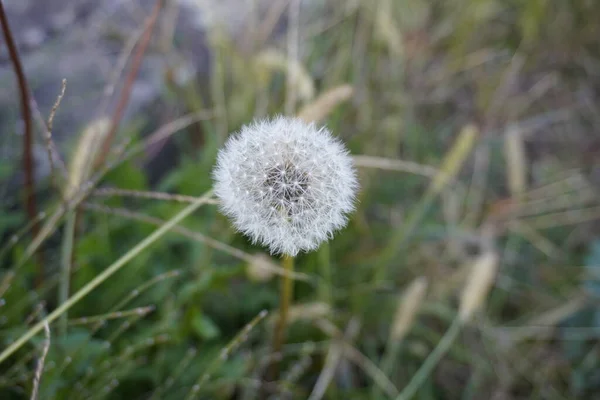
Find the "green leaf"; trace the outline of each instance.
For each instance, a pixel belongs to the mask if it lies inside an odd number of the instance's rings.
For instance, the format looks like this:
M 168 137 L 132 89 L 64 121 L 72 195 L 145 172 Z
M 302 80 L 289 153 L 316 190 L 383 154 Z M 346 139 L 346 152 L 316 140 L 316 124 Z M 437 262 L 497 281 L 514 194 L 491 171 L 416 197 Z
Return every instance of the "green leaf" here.
M 217 325 L 210 318 L 205 315 L 201 313 L 197 313 L 192 320 L 192 327 L 195 333 L 203 339 L 208 340 L 214 339 L 220 336 L 221 333 Z

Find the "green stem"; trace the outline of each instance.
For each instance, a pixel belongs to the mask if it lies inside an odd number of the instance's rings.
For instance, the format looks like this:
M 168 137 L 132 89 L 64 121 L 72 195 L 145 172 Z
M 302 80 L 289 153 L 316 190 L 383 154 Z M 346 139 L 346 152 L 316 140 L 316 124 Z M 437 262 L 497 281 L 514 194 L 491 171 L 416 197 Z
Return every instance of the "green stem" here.
M 330 257 L 329 244 L 326 242 L 321 245 L 318 254 L 319 265 L 321 269 L 321 279 L 319 285 L 320 300 L 328 304 L 331 304 L 333 298 L 332 291 L 332 273 L 330 261 Z
M 444 335 L 438 344 L 419 369 L 413 376 L 408 384 L 397 397 L 396 400 L 408 400 L 412 398 L 431 374 L 435 367 L 448 351 L 458 335 L 463 324 L 459 318 L 456 318 L 448 330 Z
M 382 357 L 381 366 L 380 368 L 383 374 L 391 379 L 391 375 L 395 366 L 395 361 L 397 358 L 401 345 L 402 341 L 400 340 L 390 340 L 388 344 Z M 371 399 L 378 399 L 381 394 L 380 388 L 376 385 L 374 385 L 371 391 Z
M 76 211 L 72 210 L 67 214 L 61 252 L 61 273 L 58 296 L 58 304 L 62 305 L 68 300 L 70 287 L 70 280 L 72 256 L 74 239 L 76 215 Z M 59 334 L 64 337 L 67 334 L 68 318 L 68 313 L 65 311 L 61 316 L 59 322 Z
M 386 349 L 382 360 L 382 364 L 381 368 L 385 375 L 388 376 L 391 374 L 395 366 L 395 362 L 399 353 L 400 347 L 402 341 L 398 340 L 392 340 L 389 345 Z
M 130 250 L 87 284 L 45 318 L 30 329 L 1 353 L 0 354 L 0 363 L 4 361 L 21 347 L 30 339 L 35 335 L 42 330 L 45 324 L 49 324 L 55 320 L 98 286 L 123 267 L 127 263 L 160 238 L 180 222 L 209 200 L 212 195 L 212 191 L 210 191 L 189 205 Z
M 423 218 L 429 210 L 436 197 L 428 191 L 423 198 L 411 211 L 405 224 L 393 234 L 386 247 L 381 252 L 375 263 L 375 274 L 373 280 L 374 284 L 380 283 L 387 278 L 387 271 L 389 263 L 399 254 L 404 251 L 409 243 L 409 239 L 416 229 Z
M 278 320 L 275 328 L 273 346 L 273 353 L 278 355 L 281 351 L 283 346 L 286 328 L 287 328 L 288 317 L 291 300 L 293 296 L 293 284 L 292 275 L 294 271 L 294 258 L 285 254 L 283 261 L 283 266 L 285 273 L 281 281 L 280 304 L 280 311 Z M 272 379 L 275 380 L 278 378 L 279 370 L 279 362 L 273 362 Z

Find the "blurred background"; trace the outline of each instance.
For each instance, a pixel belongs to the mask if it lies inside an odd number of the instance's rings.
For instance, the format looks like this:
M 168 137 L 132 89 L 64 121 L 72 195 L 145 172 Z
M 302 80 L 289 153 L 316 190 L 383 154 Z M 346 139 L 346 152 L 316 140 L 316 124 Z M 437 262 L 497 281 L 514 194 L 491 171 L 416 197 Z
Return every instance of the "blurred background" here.
M 0 364 L 1 399 L 264 399 L 395 399 L 415 378 L 422 363 L 435 361 L 412 399 L 600 399 L 600 196 L 600 2 L 593 0 L 182 0 L 2 0 L 27 83 L 32 124 L 25 121 L 12 57 L 4 35 L 0 44 L 0 344 L 2 351 L 197 197 L 210 190 L 215 156 L 229 134 L 255 119 L 283 113 L 324 124 L 347 145 L 355 159 L 361 187 L 357 208 L 346 228 L 318 250 L 296 258 L 295 294 L 283 353 L 271 354 L 271 338 L 279 304 L 280 261 L 236 232 L 214 204 L 205 205 L 139 254 L 120 270 Z M 264 376 L 273 363 L 282 371 L 275 381 Z

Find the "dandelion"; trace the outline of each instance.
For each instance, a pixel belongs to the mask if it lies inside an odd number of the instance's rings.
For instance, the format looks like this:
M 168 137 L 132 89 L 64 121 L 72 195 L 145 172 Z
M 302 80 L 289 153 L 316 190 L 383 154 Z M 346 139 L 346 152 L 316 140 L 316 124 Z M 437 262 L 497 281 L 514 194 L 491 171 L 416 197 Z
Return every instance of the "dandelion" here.
M 354 201 L 358 185 L 352 159 L 343 144 L 332 136 L 325 127 L 318 128 L 314 123 L 308 124 L 299 118 L 279 117 L 268 120 L 261 120 L 244 127 L 229 139 L 219 154 L 213 176 L 215 181 L 214 192 L 219 199 L 222 212 L 231 218 L 235 227 L 256 242 L 267 246 L 272 254 L 284 254 L 283 265 L 286 273 L 282 278 L 280 296 L 280 310 L 273 338 L 273 355 L 281 353 L 293 290 L 291 275 L 294 269 L 294 258 L 299 252 L 314 250 L 324 241 L 330 239 L 335 231 L 345 226 L 347 222 L 347 216 L 354 208 Z M 278 365 L 273 363 L 271 377 L 277 379 Z
M 272 254 L 295 256 L 301 251 L 315 250 L 323 241 L 330 239 L 335 231 L 345 226 L 347 222 L 347 216 L 354 208 L 354 200 L 358 185 L 352 159 L 342 143 L 333 137 L 326 128 L 308 124 L 296 118 L 278 117 L 270 120 L 262 120 L 242 128 L 240 132 L 230 138 L 218 155 L 217 164 L 214 171 L 215 193 L 219 199 L 222 212 L 231 218 L 235 227 L 254 241 L 269 247 Z

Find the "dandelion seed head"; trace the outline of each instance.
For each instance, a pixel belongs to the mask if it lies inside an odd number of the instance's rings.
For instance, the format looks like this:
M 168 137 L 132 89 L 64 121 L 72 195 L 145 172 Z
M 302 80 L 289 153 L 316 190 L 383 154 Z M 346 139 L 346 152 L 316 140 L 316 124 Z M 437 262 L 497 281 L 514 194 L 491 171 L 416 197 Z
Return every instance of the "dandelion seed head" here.
M 224 214 L 231 218 L 235 227 L 257 243 L 267 246 L 273 254 L 297 255 L 301 251 L 315 250 L 323 241 L 331 238 L 334 232 L 347 224 L 347 216 L 354 208 L 354 201 L 358 185 L 352 160 L 343 144 L 332 136 L 326 128 L 319 128 L 295 118 L 277 117 L 273 119 L 258 121 L 244 127 L 237 134 L 232 135 L 219 153 L 213 175 L 215 181 L 214 190 Z

